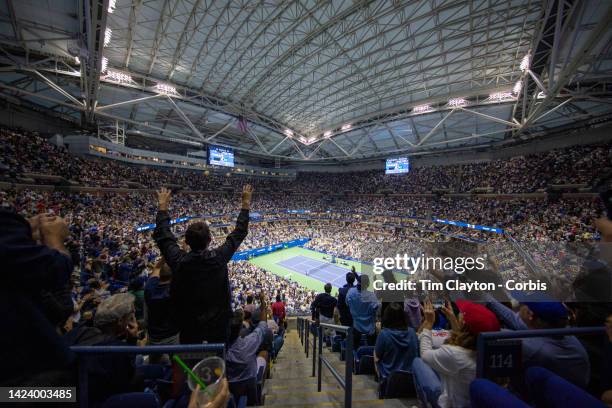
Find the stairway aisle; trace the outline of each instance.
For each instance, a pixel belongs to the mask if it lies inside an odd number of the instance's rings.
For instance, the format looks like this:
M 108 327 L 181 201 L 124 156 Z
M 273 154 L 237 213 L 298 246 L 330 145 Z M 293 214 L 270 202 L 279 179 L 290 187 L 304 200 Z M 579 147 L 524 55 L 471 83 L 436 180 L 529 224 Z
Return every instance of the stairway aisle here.
M 328 407 L 344 407 L 344 391 L 339 385 L 328 370 L 324 369 L 322 379 L 322 391 L 317 393 L 317 378 L 312 376 L 312 356 L 305 358 L 304 347 L 300 342 L 297 330 L 293 328 L 286 336 L 284 345 L 272 369 L 271 379 L 266 380 L 264 387 L 265 406 L 293 408 Z M 353 375 L 353 407 L 377 407 L 404 408 L 413 406 L 409 402 L 394 399 L 380 400 L 377 396 L 377 385 L 372 376 L 363 375 L 357 376 Z M 326 348 L 323 353 L 331 360 L 333 366 L 343 374 L 345 369 L 344 362 L 339 361 L 339 353 L 332 353 Z

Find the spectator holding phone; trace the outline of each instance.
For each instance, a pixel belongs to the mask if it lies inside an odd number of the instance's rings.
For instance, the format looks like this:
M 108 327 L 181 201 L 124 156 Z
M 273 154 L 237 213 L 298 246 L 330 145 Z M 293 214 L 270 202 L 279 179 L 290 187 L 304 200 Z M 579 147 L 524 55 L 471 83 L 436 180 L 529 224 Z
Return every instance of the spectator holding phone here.
M 425 389 L 429 391 L 428 400 L 436 399 L 439 406 L 443 408 L 458 408 L 470 406 L 469 385 L 476 375 L 476 340 L 479 333 L 497 331 L 501 328 L 499 322 L 493 313 L 484 306 L 464 300 L 455 303 L 460 313 L 456 316 L 449 301 L 440 310 L 449 322 L 452 330 L 451 336 L 444 345 L 437 349 L 433 348 L 432 330 L 436 317 L 436 312 L 431 301 L 427 300 L 424 305 L 424 320 L 421 327 L 420 344 L 420 358 L 415 358 L 412 365 L 417 393 L 423 394 Z

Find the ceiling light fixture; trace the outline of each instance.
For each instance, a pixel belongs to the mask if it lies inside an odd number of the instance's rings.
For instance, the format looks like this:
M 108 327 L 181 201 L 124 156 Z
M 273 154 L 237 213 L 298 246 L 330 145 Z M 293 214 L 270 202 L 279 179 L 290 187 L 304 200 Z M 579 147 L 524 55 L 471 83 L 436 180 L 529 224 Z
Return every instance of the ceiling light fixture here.
M 452 107 L 455 107 L 467 105 L 467 100 L 463 98 L 452 98 L 448 100 L 448 105 Z
M 155 89 L 158 93 L 163 94 L 169 94 L 174 95 L 179 94 L 174 86 L 162 83 L 159 83 L 155 85 Z
M 131 75 L 118 71 L 112 70 L 108 70 L 105 79 L 124 84 L 132 83 L 133 81 Z
M 106 57 L 102 57 L 101 65 L 101 69 L 100 72 L 103 73 L 107 71 L 108 63 L 108 59 Z
M 107 11 L 112 14 L 114 11 L 116 7 L 116 0 L 109 0 L 109 3 Z
M 350 124 L 346 124 L 344 125 L 343 125 L 341 129 L 344 131 L 347 131 L 351 129 L 352 127 L 352 125 Z
M 489 95 L 489 99 L 492 100 L 500 101 L 503 100 L 512 99 L 513 97 L 512 93 L 507 91 L 505 92 L 496 92 Z
M 520 66 L 521 71 L 523 71 L 523 72 L 529 69 L 530 63 L 530 55 L 529 53 L 525 55 L 521 61 Z
M 429 105 L 419 105 L 414 107 L 413 108 L 413 113 L 423 113 L 432 110 L 432 107 Z
M 112 29 L 107 27 L 105 31 L 104 39 L 103 43 L 104 47 L 107 47 L 109 44 L 111 40 L 112 36 Z

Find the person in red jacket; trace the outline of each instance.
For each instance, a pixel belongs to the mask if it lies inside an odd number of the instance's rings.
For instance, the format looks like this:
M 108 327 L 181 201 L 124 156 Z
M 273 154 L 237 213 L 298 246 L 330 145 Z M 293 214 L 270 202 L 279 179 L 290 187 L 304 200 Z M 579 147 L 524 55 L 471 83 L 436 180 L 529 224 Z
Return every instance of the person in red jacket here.
M 286 317 L 285 304 L 281 300 L 281 295 L 277 293 L 276 300 L 272 305 L 272 312 L 274 321 L 281 327 L 286 327 L 286 323 L 285 321 Z

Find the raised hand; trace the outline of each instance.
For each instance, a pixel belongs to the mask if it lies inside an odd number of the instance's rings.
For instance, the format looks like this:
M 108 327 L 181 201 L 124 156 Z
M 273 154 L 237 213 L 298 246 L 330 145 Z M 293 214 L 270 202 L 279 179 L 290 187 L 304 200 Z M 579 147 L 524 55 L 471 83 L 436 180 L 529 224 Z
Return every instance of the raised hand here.
M 252 197 L 253 188 L 250 184 L 246 184 L 243 188 L 242 193 L 242 209 L 250 209 L 250 208 Z
M 28 221 L 31 227 L 32 233 L 32 239 L 37 242 L 41 241 L 42 238 L 40 232 L 40 218 L 45 215 L 43 214 L 39 214 L 32 217 L 28 218 Z
M 68 237 L 69 233 L 68 226 L 64 219 L 58 216 L 45 215 L 38 217 L 38 222 L 41 240 L 48 245 L 62 243 Z
M 606 218 L 600 218 L 595 220 L 595 225 L 596 227 L 599 231 L 604 242 L 612 242 L 612 221 Z
M 161 189 L 157 191 L 158 204 L 159 210 L 164 211 L 168 211 L 169 204 L 171 197 L 171 192 L 168 188 L 162 187 Z
M 449 322 L 452 330 L 458 331 L 461 329 L 461 325 L 458 320 L 456 315 L 454 314 L 451 303 L 447 299 L 444 306 L 440 308 L 442 312 Z
M 431 330 L 433 327 L 435 320 L 435 310 L 430 300 L 428 298 L 424 303 L 423 311 L 424 317 L 423 328 Z

